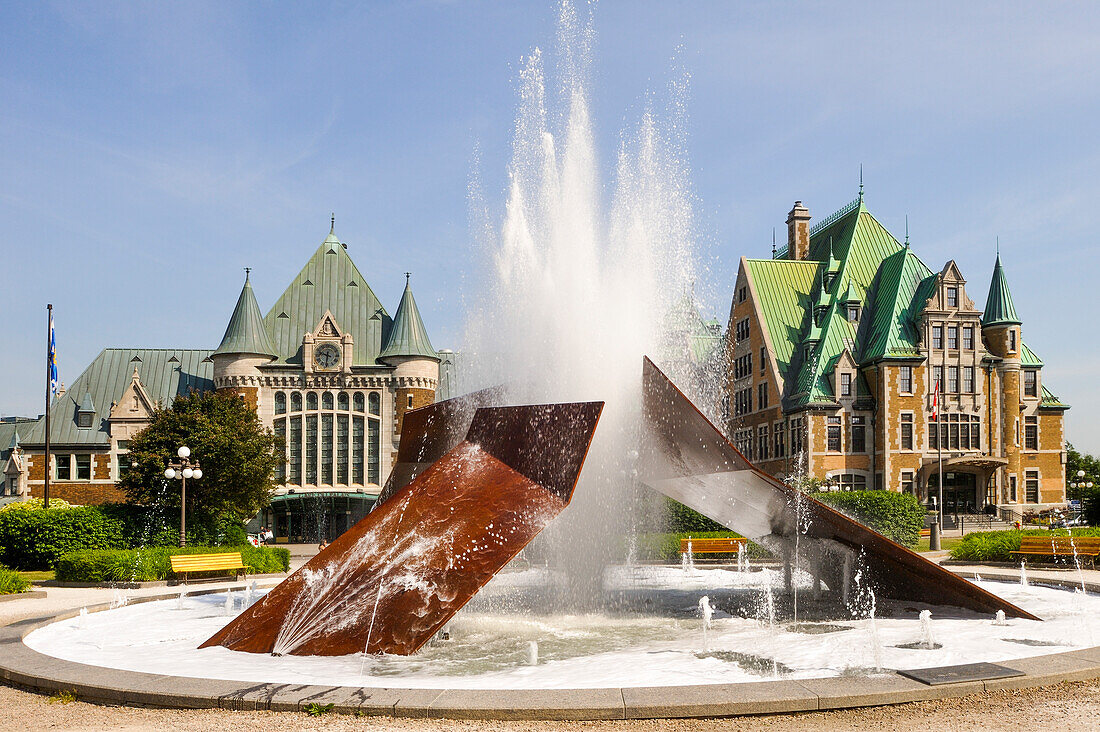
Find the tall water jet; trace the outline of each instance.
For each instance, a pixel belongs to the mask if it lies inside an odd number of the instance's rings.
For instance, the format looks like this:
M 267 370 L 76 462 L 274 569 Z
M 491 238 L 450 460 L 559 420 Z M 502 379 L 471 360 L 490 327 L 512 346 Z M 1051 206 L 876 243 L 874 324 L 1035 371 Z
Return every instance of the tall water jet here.
M 599 162 L 589 89 L 594 33 L 591 15 L 582 20 L 569 0 L 561 4 L 556 52 L 546 56 L 538 49 L 525 59 L 519 75 L 519 98 L 502 220 L 476 227 L 485 233 L 489 274 L 469 315 L 466 333 L 464 377 L 472 389 L 506 381 L 516 402 L 602 399 L 608 403 L 573 504 L 540 540 L 553 565 L 573 580 L 566 600 L 583 606 L 597 594 L 603 567 L 612 561 L 613 543 L 598 539 L 614 533 L 629 534 L 632 512 L 645 502 L 634 490 L 632 455 L 637 455 L 640 394 L 638 363 L 643 353 L 660 354 L 675 373 L 689 383 L 691 339 L 698 324 L 698 307 L 693 296 L 694 213 L 683 139 L 684 80 L 673 83 L 667 116 L 658 115 L 651 102 L 634 128 L 624 132 L 611 182 Z

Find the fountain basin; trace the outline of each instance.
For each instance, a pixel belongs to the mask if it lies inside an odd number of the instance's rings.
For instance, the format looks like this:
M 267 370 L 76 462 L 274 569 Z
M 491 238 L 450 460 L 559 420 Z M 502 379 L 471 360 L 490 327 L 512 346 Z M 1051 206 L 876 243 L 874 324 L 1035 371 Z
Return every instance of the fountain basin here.
M 452 624 L 452 642 L 433 644 L 414 657 L 273 657 L 239 653 L 222 648 L 194 649 L 208 625 L 225 623 L 224 594 L 188 597 L 183 610 L 175 610 L 176 595 L 88 615 L 79 629 L 79 617 L 42 619 L 3 628 L 0 643 L 13 652 L 0 654 L 0 677 L 42 690 L 75 689 L 82 698 L 141 704 L 289 709 L 320 700 L 344 710 L 378 714 L 581 719 L 759 713 L 886 703 L 1100 676 L 1100 649 L 1092 648 L 1093 621 L 1100 599 L 1045 587 L 983 583 L 1049 620 L 1045 623 L 1011 619 L 1006 626 L 993 626 L 992 619 L 931 608 L 939 650 L 893 648 L 920 639 L 917 607 L 890 610 L 909 616 L 877 619 L 884 673 L 867 673 L 873 655 L 865 620 L 829 622 L 850 630 L 816 633 L 806 628 L 768 627 L 754 619 L 727 616 L 721 609 L 729 597 L 761 590 L 733 585 L 752 579 L 723 569 L 697 569 L 686 579 L 678 568 L 617 569 L 604 585 L 627 596 L 622 612 L 581 615 L 530 614 L 499 609 L 546 581 L 533 572 L 507 573 Z M 1020 678 L 929 687 L 897 675 L 890 668 L 920 668 L 992 660 L 1024 673 Z M 704 587 L 717 608 L 704 650 L 697 604 Z M 661 614 L 648 616 L 628 610 L 639 597 L 662 598 Z M 530 641 L 539 642 L 539 665 L 527 666 Z M 768 670 L 768 660 L 781 672 L 778 681 Z M 753 572 L 762 584 L 768 572 Z

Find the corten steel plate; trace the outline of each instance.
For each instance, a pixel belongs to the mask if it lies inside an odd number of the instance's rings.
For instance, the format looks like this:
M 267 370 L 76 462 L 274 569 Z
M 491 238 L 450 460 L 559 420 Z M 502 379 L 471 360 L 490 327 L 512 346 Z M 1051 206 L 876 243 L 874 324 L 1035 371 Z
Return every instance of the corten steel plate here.
M 372 509 L 376 509 L 428 467 L 457 445 L 466 435 L 477 407 L 502 406 L 505 395 L 504 386 L 497 386 L 474 392 L 406 412 L 403 418 L 397 458 L 389 476 Z
M 843 583 L 844 562 L 852 567 L 860 556 L 868 569 L 872 585 L 890 598 L 954 606 L 991 614 L 1003 609 L 1006 615 L 1035 620 L 1039 618 L 953 574 L 929 560 L 755 468 L 695 406 L 649 358 L 643 358 L 644 410 L 648 436 L 640 467 L 640 478 L 644 483 L 716 521 L 789 557 L 793 556 L 797 524 L 803 528 L 798 537 L 800 566 L 811 569 L 834 590 Z
M 421 647 L 569 503 L 604 403 L 594 402 L 476 409 L 466 438 L 271 592 L 200 646 L 222 645 L 234 650 L 309 655 L 343 655 L 361 652 L 408 655 Z

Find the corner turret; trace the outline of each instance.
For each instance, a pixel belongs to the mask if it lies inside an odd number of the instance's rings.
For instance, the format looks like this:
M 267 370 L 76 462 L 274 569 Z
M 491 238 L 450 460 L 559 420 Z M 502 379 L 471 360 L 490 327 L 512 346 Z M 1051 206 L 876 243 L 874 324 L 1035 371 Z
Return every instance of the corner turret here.
M 404 411 L 428 405 L 434 402 L 439 379 L 439 356 L 431 344 L 409 284 L 410 273 L 406 273 L 406 286 L 394 317 L 388 340 L 378 359 L 395 367 L 394 377 L 398 381 L 395 428 L 400 432 Z
M 246 277 L 241 293 L 220 344 L 211 355 L 214 365 L 214 384 L 216 389 L 231 388 L 243 395 L 252 406 L 257 406 L 259 366 L 269 363 L 276 358 L 276 352 L 266 328 L 249 280 L 249 270 L 246 268 Z

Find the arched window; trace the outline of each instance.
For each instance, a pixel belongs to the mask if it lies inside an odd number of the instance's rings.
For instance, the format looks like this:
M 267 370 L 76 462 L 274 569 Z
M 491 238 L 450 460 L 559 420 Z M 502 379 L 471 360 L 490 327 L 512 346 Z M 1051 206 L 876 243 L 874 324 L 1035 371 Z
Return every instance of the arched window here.
M 355 411 L 359 412 L 363 412 L 365 409 L 365 403 L 364 394 L 361 392 L 356 392 L 354 395 L 354 407 Z
M 339 392 L 337 399 L 337 405 L 339 410 L 344 411 L 349 411 L 349 398 L 347 392 Z
M 291 393 L 291 412 L 300 412 L 302 409 L 302 397 L 301 393 L 296 391 Z
M 376 392 L 371 392 L 369 395 L 369 410 L 371 414 L 380 415 L 380 395 Z
M 308 392 L 306 395 L 306 409 L 309 411 L 314 411 L 318 409 L 318 397 L 316 392 Z
M 322 404 L 322 408 L 328 410 L 332 410 L 334 406 L 334 399 L 332 393 L 327 391 L 322 393 L 322 398 L 321 396 Z
M 280 391 L 275 394 L 274 406 L 275 414 L 285 414 L 287 407 L 286 394 Z

